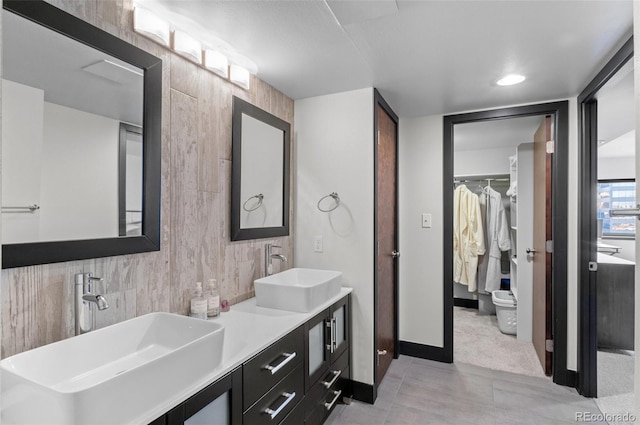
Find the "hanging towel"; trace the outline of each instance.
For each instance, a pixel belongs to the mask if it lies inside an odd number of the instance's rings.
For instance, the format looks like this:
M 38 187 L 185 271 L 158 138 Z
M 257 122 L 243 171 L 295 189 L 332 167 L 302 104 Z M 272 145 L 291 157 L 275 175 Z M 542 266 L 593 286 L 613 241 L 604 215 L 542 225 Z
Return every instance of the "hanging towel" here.
M 487 254 L 482 257 L 480 261 L 478 275 L 478 290 L 481 292 L 486 292 L 490 293 L 494 290 L 500 289 L 501 271 L 501 251 L 506 251 L 511 249 L 509 226 L 501 195 L 496 191 L 489 187 L 486 190 L 487 196 L 481 201 L 486 204 L 486 246 Z
M 478 256 L 485 253 L 484 235 L 484 231 L 481 217 L 479 199 L 477 195 L 470 191 L 465 185 L 460 185 L 454 192 L 454 241 L 453 245 L 454 255 L 454 281 L 468 286 L 469 292 L 475 292 L 477 285 L 476 279 L 478 263 Z

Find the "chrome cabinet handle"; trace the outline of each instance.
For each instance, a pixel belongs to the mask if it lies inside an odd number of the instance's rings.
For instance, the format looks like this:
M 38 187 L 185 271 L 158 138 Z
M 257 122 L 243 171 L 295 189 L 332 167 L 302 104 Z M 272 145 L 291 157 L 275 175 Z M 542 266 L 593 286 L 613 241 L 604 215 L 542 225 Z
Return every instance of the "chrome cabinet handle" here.
M 287 398 L 286 399 L 278 408 L 274 410 L 269 408 L 265 409 L 264 412 L 265 413 L 269 414 L 271 419 L 274 419 L 292 400 L 296 397 L 296 393 L 295 392 L 289 393 L 285 392 L 281 395 Z
M 336 332 L 336 319 L 332 317 L 329 321 L 326 321 L 326 327 L 329 328 L 330 333 L 329 344 L 326 344 L 326 347 L 330 352 L 332 354 L 334 353 L 337 347 Z
M 334 316 L 331 321 L 332 325 L 331 333 L 332 337 L 332 348 L 331 353 L 335 352 L 337 348 L 337 320 Z
M 337 401 L 339 398 L 342 392 L 341 390 L 337 391 L 333 391 L 334 397 L 331 402 L 325 402 L 324 404 L 327 411 L 331 410 L 331 409 Z
M 294 353 L 284 353 L 281 355 L 285 357 L 285 359 L 275 366 L 269 365 L 264 366 L 263 369 L 265 370 L 269 370 L 273 376 L 276 373 L 288 363 L 293 360 L 296 356 L 296 352 L 292 352 Z
M 336 370 L 338 371 L 334 371 L 330 372 L 334 375 L 333 378 L 329 381 L 322 381 L 322 383 L 327 389 L 331 387 L 337 380 L 338 378 L 341 374 L 341 370 Z

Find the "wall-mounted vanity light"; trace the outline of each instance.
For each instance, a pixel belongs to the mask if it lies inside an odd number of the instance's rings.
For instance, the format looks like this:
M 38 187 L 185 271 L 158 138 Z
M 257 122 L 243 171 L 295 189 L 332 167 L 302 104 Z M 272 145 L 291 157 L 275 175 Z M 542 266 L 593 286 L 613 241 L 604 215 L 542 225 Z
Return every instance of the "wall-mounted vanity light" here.
M 237 53 L 229 46 L 220 40 L 214 39 L 214 44 L 226 46 L 223 50 L 228 56 L 217 50 L 209 49 L 203 49 L 203 44 L 198 40 L 180 29 L 173 29 L 170 23 L 163 20 L 153 13 L 146 9 L 134 5 L 134 31 L 162 45 L 169 47 L 178 54 L 200 65 L 239 86 L 247 90 L 250 88 L 250 74 L 258 71 L 254 63 L 245 57 Z M 229 64 L 231 57 L 231 62 L 238 62 L 244 65 Z
M 173 50 L 177 53 L 199 64 L 202 64 L 202 46 L 200 42 L 185 32 L 179 30 L 175 30 L 173 36 Z
M 135 6 L 133 14 L 133 25 L 134 31 L 144 36 L 149 38 L 158 43 L 168 47 L 170 46 L 171 29 L 170 24 L 151 12 L 145 9 Z
M 243 88 L 248 90 L 250 87 L 250 75 L 249 71 L 245 68 L 235 64 L 231 64 L 230 69 L 229 78 L 231 82 Z
M 224 78 L 228 78 L 229 74 L 229 66 L 227 57 L 220 53 L 216 51 L 210 49 L 206 49 L 204 53 L 204 66 L 208 69 L 221 76 Z

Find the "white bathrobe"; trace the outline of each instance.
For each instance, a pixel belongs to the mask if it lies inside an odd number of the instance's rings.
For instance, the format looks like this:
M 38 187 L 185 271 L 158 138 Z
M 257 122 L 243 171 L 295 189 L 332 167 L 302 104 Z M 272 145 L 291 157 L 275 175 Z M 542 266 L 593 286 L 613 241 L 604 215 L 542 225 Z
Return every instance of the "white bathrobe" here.
M 480 200 L 481 208 L 486 208 L 486 243 L 487 255 L 483 256 L 480 260 L 478 275 L 478 290 L 481 292 L 486 292 L 490 293 L 494 290 L 500 289 L 501 273 L 501 251 L 506 251 L 511 249 L 509 226 L 501 195 L 496 191 L 487 187 L 487 196 L 483 195 Z
M 485 253 L 484 235 L 484 231 L 481 217 L 479 199 L 477 195 L 468 190 L 465 185 L 460 185 L 454 192 L 454 239 L 453 243 L 454 257 L 454 281 L 468 286 L 468 290 L 472 292 L 476 290 L 477 282 L 476 278 L 478 262 L 478 256 Z

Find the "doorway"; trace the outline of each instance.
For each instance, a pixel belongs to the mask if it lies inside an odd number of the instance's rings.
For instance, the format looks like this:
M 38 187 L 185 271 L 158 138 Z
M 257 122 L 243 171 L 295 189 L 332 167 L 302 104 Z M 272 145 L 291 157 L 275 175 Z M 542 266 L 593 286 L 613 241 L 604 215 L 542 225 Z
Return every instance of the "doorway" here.
M 454 188 L 453 182 L 454 178 L 454 125 L 486 121 L 502 120 L 512 118 L 538 116 L 551 116 L 555 124 L 549 148 L 553 151 L 554 159 L 550 170 L 553 175 L 550 200 L 552 213 L 550 226 L 554 236 L 549 245 L 532 250 L 542 254 L 548 249 L 553 251 L 551 266 L 551 296 L 553 300 L 550 311 L 551 319 L 546 322 L 550 324 L 553 337 L 553 361 L 551 373 L 554 382 L 565 385 L 573 385 L 574 376 L 566 368 L 567 324 L 566 308 L 567 302 L 566 286 L 567 274 L 567 194 L 568 134 L 568 101 L 507 108 L 448 116 L 444 117 L 443 173 L 444 253 L 444 336 L 443 361 L 453 362 L 454 308 L 453 286 L 454 278 L 453 256 L 454 216 L 453 206 Z M 546 346 L 550 348 L 551 342 Z
M 578 348 L 578 391 L 586 397 L 598 397 L 597 402 L 602 412 L 606 414 L 634 412 L 634 330 L 636 257 L 636 215 L 627 215 L 636 213 L 635 109 L 634 105 L 633 42 L 630 38 L 578 97 L 580 109 L 580 211 L 580 246 L 578 268 L 579 325 Z M 616 215 L 615 210 L 632 210 L 617 212 L 625 215 Z
M 374 191 L 375 216 L 374 223 L 374 321 L 375 352 L 374 365 L 375 391 L 382 380 L 393 359 L 398 358 L 398 314 L 397 310 L 398 296 L 398 236 L 398 198 L 397 194 L 398 174 L 398 117 L 378 92 L 374 90 L 374 174 L 375 178 Z
M 454 129 L 454 205 L 463 192 L 468 200 L 477 202 L 480 212 L 477 233 L 482 235 L 482 249 L 475 255 L 467 255 L 462 251 L 466 242 L 463 225 L 466 218 L 460 208 L 454 209 L 454 262 L 478 262 L 474 279 L 455 274 L 463 269 L 454 268 L 454 361 L 524 375 L 543 377 L 551 372 L 550 357 L 545 349 L 545 340 L 550 338 L 551 319 L 546 315 L 547 295 L 550 291 L 546 265 L 551 263 L 551 253 L 544 254 L 545 241 L 552 239 L 547 221 L 552 213 L 545 193 L 550 193 L 551 170 L 547 165 L 553 155 L 546 152 L 547 141 L 552 139 L 553 120 L 551 116 L 536 115 L 522 117 L 457 124 Z

